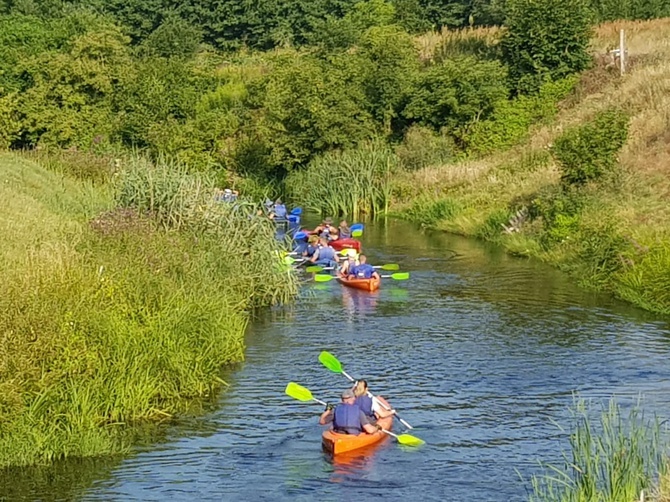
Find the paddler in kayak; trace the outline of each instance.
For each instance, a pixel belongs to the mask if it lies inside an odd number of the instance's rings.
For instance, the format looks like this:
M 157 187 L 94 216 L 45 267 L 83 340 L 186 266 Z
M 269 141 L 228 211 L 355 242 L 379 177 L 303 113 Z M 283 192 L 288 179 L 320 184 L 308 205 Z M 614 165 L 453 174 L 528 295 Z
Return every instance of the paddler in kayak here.
M 309 261 L 319 266 L 336 268 L 339 262 L 339 258 L 335 250 L 328 245 L 328 241 L 324 238 L 320 238 L 318 247 Z
M 355 398 L 355 404 L 361 409 L 368 419 L 373 425 L 376 424 L 377 420 L 391 416 L 395 414 L 395 410 L 393 410 L 385 399 L 380 396 L 371 397 L 368 393 L 368 385 L 366 380 L 358 380 L 354 386 L 353 391 Z
M 306 249 L 303 251 L 302 255 L 307 258 L 312 258 L 317 250 L 318 246 L 319 238 L 315 235 L 308 236 L 309 237 Z
M 320 417 L 319 422 L 322 425 L 333 424 L 333 431 L 337 433 L 355 435 L 363 433 L 373 434 L 380 430 L 381 426 L 372 425 L 364 413 L 355 403 L 355 395 L 349 388 L 341 394 L 341 403 L 333 407 L 329 404 Z
M 375 271 L 374 267 L 367 263 L 367 259 L 365 255 L 361 254 L 358 259 L 359 259 L 359 264 L 349 271 L 348 279 L 367 279 L 374 278 L 380 280 L 381 278 L 379 274 Z
M 346 220 L 342 220 L 339 225 L 338 228 L 339 234 L 339 238 L 346 239 L 351 238 L 351 231 Z
M 325 218 L 320 225 L 319 225 L 314 229 L 313 233 L 319 236 L 324 238 L 329 239 L 331 234 L 336 234 L 337 230 L 332 224 L 332 218 Z
M 357 253 L 355 249 L 347 249 L 347 258 L 341 263 L 339 272 L 341 276 L 346 277 L 348 276 L 351 270 L 359 264 L 357 257 Z

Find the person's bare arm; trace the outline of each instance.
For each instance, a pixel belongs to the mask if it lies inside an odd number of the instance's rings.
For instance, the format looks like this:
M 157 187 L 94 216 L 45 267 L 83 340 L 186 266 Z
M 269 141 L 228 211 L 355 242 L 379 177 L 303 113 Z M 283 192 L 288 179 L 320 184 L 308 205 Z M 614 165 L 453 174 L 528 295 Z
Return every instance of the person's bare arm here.
M 319 424 L 322 425 L 326 425 L 332 422 L 333 420 L 333 413 L 332 409 L 326 409 L 321 415 L 319 420 Z

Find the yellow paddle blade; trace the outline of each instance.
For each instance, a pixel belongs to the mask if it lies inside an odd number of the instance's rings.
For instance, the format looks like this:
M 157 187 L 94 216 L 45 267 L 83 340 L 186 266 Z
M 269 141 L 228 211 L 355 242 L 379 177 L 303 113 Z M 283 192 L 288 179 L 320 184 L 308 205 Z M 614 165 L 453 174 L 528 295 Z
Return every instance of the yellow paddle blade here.
M 310 401 L 314 399 L 310 390 L 293 382 L 289 382 L 284 392 L 291 397 L 300 401 Z
M 354 230 L 351 235 L 355 238 L 363 235 L 363 230 Z
M 317 282 L 327 282 L 335 278 L 334 276 L 326 274 L 316 274 L 313 279 Z
M 411 435 L 407 434 L 401 434 L 396 436 L 399 443 L 408 446 L 419 446 L 425 444 L 425 441 L 421 440 L 421 439 Z

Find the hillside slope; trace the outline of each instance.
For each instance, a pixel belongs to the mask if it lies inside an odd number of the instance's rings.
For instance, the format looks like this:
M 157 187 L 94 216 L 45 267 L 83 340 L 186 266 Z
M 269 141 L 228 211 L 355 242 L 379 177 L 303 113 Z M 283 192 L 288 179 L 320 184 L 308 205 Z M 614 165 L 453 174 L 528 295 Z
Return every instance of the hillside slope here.
M 425 168 L 411 174 L 401 200 L 396 201 L 395 209 L 402 215 L 436 228 L 498 241 L 515 254 L 538 257 L 576 274 L 584 285 L 606 290 L 652 311 L 670 313 L 670 39 L 670 18 L 641 22 L 622 21 L 598 26 L 592 43 L 595 66 L 584 73 L 571 96 L 563 102 L 555 120 L 534 128 L 526 142 L 509 151 L 459 163 Z M 553 142 L 566 130 L 589 122 L 600 112 L 609 109 L 621 109 L 629 118 L 628 137 L 618 156 L 618 169 L 605 179 L 580 188 L 576 196 L 559 190 L 561 170 L 550 152 Z M 626 31 L 629 70 L 622 78 L 608 52 L 618 45 L 620 27 Z M 572 203 L 578 210 L 566 210 Z

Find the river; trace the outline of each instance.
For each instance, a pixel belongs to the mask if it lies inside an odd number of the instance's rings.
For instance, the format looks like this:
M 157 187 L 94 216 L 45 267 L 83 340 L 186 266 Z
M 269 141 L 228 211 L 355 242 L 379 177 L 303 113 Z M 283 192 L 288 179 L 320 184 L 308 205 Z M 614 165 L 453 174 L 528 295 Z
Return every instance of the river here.
M 568 426 L 573 393 L 599 404 L 614 395 L 626 407 L 643 394 L 645 411 L 667 418 L 670 401 L 670 331 L 668 319 L 648 314 L 606 296 L 583 291 L 563 274 L 536 261 L 511 257 L 498 248 L 480 242 L 437 232 L 424 232 L 402 221 L 369 225 L 361 241 L 372 263 L 397 263 L 412 275 L 409 281 L 386 280 L 378 293 L 354 292 L 335 283 L 307 284 L 295 305 L 264 310 L 248 329 L 246 363 L 224 373 L 230 387 L 207 413 L 186 419 L 164 430 L 161 438 L 138 447 L 126 458 L 66 462 L 47 469 L 21 471 L 1 478 L 0 498 L 11 500 L 236 500 L 368 500 L 372 499 L 509 501 L 525 499 L 530 475 L 538 471 L 538 460 L 559 461 L 567 437 L 551 421 Z M 322 453 L 317 418 L 323 406 L 295 401 L 282 392 L 291 380 L 310 388 L 316 397 L 333 403 L 348 381 L 324 368 L 316 359 L 322 349 L 334 353 L 353 376 L 368 378 L 370 389 L 388 397 L 427 445 L 412 450 L 387 440 L 368 455 L 334 462 Z

